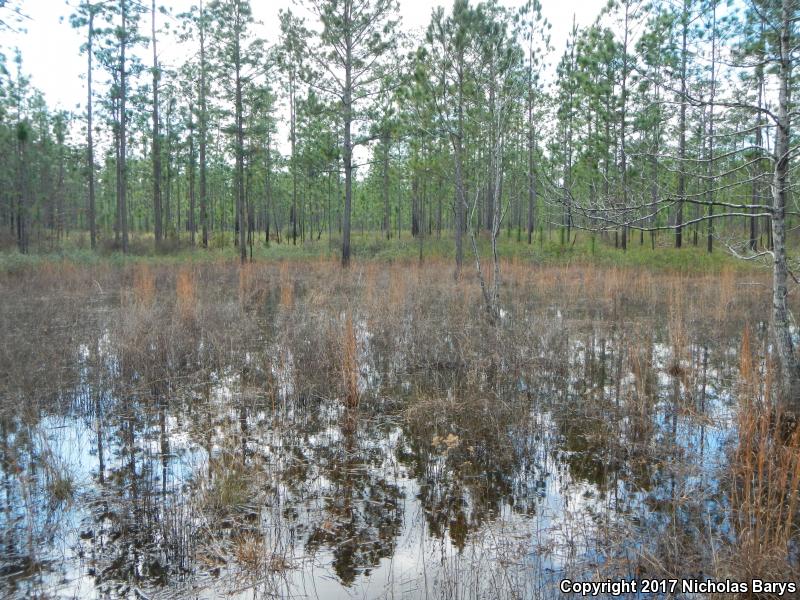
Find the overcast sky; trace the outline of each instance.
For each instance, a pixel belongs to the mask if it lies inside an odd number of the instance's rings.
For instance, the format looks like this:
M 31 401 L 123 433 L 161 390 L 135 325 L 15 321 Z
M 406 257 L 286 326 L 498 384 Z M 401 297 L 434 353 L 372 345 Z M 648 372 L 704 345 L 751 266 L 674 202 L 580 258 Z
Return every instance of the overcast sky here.
M 21 3 L 23 12 L 30 18 L 23 23 L 26 33 L 3 32 L 0 42 L 10 60 L 12 47 L 19 47 L 23 58 L 23 72 L 31 76 L 33 85 L 44 92 L 49 105 L 70 110 L 83 109 L 85 102 L 85 83 L 82 77 L 85 72 L 85 58 L 78 52 L 85 32 L 70 28 L 68 17 L 78 0 L 26 0 Z M 561 53 L 572 25 L 573 14 L 579 26 L 589 24 L 595 19 L 606 0 L 541 0 L 544 16 L 552 23 L 551 38 L 555 50 L 554 57 Z M 292 0 L 253 0 L 251 4 L 258 24 L 254 27 L 254 34 L 273 44 L 279 37 L 278 10 L 293 6 Z M 410 32 L 421 31 L 429 22 L 431 10 L 436 6 L 448 6 L 452 3 L 435 0 L 399 0 L 403 29 Z M 174 42 L 165 37 L 160 43 L 160 53 L 163 64 L 175 63 L 181 52 Z M 162 0 L 174 15 L 186 10 L 197 0 Z M 520 0 L 504 0 L 504 5 L 520 6 Z M 148 18 L 144 24 L 146 34 L 150 26 Z M 150 61 L 144 53 L 146 64 Z

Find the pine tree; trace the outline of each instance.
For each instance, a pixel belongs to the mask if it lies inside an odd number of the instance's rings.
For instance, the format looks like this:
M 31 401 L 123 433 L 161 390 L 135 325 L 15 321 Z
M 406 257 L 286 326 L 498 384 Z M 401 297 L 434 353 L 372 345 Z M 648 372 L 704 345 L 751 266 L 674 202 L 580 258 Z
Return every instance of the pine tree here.
M 396 44 L 397 7 L 396 0 L 309 0 L 310 7 L 322 26 L 317 43 L 318 47 L 309 53 L 317 60 L 318 67 L 325 73 L 324 81 L 311 84 L 320 90 L 333 95 L 340 103 L 340 116 L 343 133 L 342 155 L 345 175 L 345 194 L 342 239 L 342 267 L 349 266 L 351 251 L 350 241 L 353 193 L 353 147 L 362 142 L 353 136 L 353 123 L 359 118 L 359 108 L 385 81 L 381 67 Z

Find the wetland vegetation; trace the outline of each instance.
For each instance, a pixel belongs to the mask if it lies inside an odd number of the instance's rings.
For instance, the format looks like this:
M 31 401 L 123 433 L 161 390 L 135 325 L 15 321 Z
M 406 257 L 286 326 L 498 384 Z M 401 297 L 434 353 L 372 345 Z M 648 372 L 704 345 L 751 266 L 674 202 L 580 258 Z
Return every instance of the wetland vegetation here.
M 796 192 L 800 0 L 485 0 L 421 3 L 410 0 L 36 0 L 0 0 L 0 597 L 152 600 L 163 598 L 546 600 L 565 597 L 561 582 L 693 581 L 699 584 L 800 581 L 800 333 L 797 328 L 800 214 Z M 771 600 L 798 596 L 770 589 L 741 593 L 657 588 L 636 598 Z
M 239 265 L 229 259 L 185 265 L 142 261 L 120 266 L 53 261 L 3 275 L 0 293 L 2 317 L 2 502 L 3 588 L 13 596 L 100 596 L 367 597 L 557 597 L 561 578 L 710 577 L 716 580 L 797 576 L 798 435 L 770 408 L 775 366 L 768 339 L 768 279 L 757 271 L 683 274 L 585 265 L 535 265 L 518 260 L 503 262 L 502 318 L 490 326 L 483 317 L 480 288 L 470 276 L 453 282 L 446 261 L 360 262 L 343 271 L 333 259 Z

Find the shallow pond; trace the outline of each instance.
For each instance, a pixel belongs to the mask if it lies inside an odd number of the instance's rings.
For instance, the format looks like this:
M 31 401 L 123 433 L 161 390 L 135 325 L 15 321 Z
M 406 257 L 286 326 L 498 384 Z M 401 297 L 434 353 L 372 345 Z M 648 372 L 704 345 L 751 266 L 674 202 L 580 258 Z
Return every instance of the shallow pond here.
M 11 332 L 4 353 L 4 406 L 0 428 L 0 590 L 18 597 L 548 598 L 557 596 L 561 579 L 634 578 L 666 568 L 697 577 L 698 535 L 730 536 L 722 476 L 732 435 L 743 318 L 763 302 L 751 288 L 740 288 L 723 314 L 705 306 L 703 286 L 729 285 L 718 281 L 631 282 L 623 273 L 615 285 L 584 272 L 531 276 L 506 288 L 503 322 L 495 328 L 483 324 L 473 284 L 436 283 L 435 269 L 405 275 L 398 268 L 324 280 L 324 267 L 255 267 L 243 275 L 227 264 L 190 271 L 136 269 L 123 273 L 73 273 L 74 285 L 53 289 L 33 276 L 4 291 L 3 327 Z M 764 326 L 751 319 L 754 344 L 761 343 Z M 37 373 L 15 376 L 23 358 Z M 28 303 L 15 296 L 41 289 Z

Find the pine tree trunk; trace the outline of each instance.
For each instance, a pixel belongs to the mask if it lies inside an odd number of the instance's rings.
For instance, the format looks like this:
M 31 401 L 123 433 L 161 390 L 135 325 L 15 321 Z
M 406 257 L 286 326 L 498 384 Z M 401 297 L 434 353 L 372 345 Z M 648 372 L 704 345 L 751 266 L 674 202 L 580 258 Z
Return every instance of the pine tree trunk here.
M 708 147 L 707 178 L 708 186 L 706 196 L 708 205 L 709 217 L 713 217 L 714 211 L 713 199 L 714 200 L 712 177 L 713 173 L 714 149 L 714 106 L 716 82 L 716 0 L 713 0 L 712 11 L 712 29 L 711 84 L 709 111 L 708 134 Z M 707 252 L 712 254 L 713 248 L 713 229 L 714 218 L 709 218 L 707 222 Z
M 345 268 L 349 267 L 351 252 L 350 242 L 351 226 L 352 192 L 352 141 L 351 137 L 352 115 L 352 41 L 348 32 L 345 42 L 346 47 L 345 68 L 345 83 L 343 93 L 344 141 L 344 148 L 343 157 L 345 176 L 345 191 L 342 240 L 342 266 Z
M 153 180 L 153 198 L 154 232 L 156 246 L 160 245 L 163 238 L 162 220 L 161 159 L 160 129 L 159 116 L 159 83 L 160 75 L 157 52 L 156 21 L 156 1 L 152 0 L 152 20 L 153 76 L 153 106 L 152 119 L 153 123 L 152 156 Z
M 200 172 L 199 176 L 200 214 L 202 233 L 202 248 L 208 248 L 208 213 L 207 180 L 206 148 L 207 140 L 207 99 L 206 76 L 205 35 L 205 18 L 203 6 L 203 0 L 200 0 L 199 6 L 200 14 L 199 34 L 200 40 L 200 88 L 199 151 Z
M 94 26 L 94 11 L 92 6 L 89 6 L 89 13 L 87 49 L 87 137 L 87 159 L 89 195 L 88 202 L 88 215 L 90 235 L 90 244 L 93 251 L 96 247 L 95 185 L 94 160 L 93 129 L 92 73 Z
M 387 129 L 383 136 L 383 170 L 382 174 L 383 182 L 383 188 L 382 190 L 384 207 L 382 229 L 387 239 L 391 237 L 390 217 L 389 196 L 389 149 L 390 137 Z
M 246 238 L 246 222 L 244 188 L 244 144 L 243 121 L 243 108 L 241 66 L 241 51 L 240 47 L 241 35 L 241 19 L 239 1 L 236 5 L 236 20 L 234 47 L 235 84 L 235 114 L 236 136 L 236 203 L 240 258 L 242 265 L 246 262 L 247 255 Z
M 127 166 L 126 162 L 127 146 L 127 117 L 126 112 L 127 90 L 126 56 L 127 36 L 127 0 L 120 0 L 122 22 L 120 56 L 120 112 L 119 116 L 120 128 L 119 153 L 119 214 L 122 248 L 123 254 L 128 252 L 128 221 L 127 198 Z
M 686 148 L 686 116 L 687 102 L 686 98 L 687 88 L 686 84 L 687 70 L 687 48 L 688 26 L 688 0 L 684 0 L 682 18 L 682 39 L 681 62 L 681 92 L 679 124 L 679 168 L 677 193 L 678 197 L 676 217 L 675 242 L 675 248 L 682 248 L 683 222 L 683 211 L 686 192 L 685 170 Z
M 190 233 L 190 241 L 193 248 L 195 245 L 196 226 L 195 217 L 196 200 L 195 187 L 195 144 L 193 112 L 194 108 L 193 104 L 190 104 L 189 111 L 189 208 L 187 223 Z

